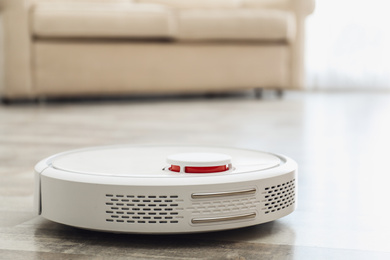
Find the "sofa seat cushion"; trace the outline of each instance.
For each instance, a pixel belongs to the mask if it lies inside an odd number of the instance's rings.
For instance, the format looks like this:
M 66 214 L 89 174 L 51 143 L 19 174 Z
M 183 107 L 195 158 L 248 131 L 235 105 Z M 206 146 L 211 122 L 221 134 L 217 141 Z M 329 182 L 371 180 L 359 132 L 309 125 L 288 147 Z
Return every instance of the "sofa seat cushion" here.
M 174 36 L 176 32 L 176 24 L 170 9 L 160 5 L 148 4 L 118 3 L 84 3 L 39 3 L 35 5 L 32 11 L 32 31 L 34 36 L 39 37 L 76 37 L 89 38 L 93 37 L 112 38 L 170 38 Z
M 295 24 L 293 14 L 287 11 L 256 9 L 240 9 L 232 10 L 228 9 L 220 10 L 222 9 L 206 10 L 202 9 L 190 10 L 178 10 L 178 39 L 195 41 L 200 40 L 243 40 L 266 41 L 287 41 L 291 40 L 295 32 Z
M 239 41 L 243 40 L 264 41 L 282 41 L 287 42 L 292 39 L 295 32 L 294 15 L 287 11 L 269 9 L 219 8 L 203 9 L 171 8 L 164 5 L 136 3 L 101 2 L 91 3 L 83 2 L 77 3 L 43 2 L 35 5 L 32 11 L 32 32 L 35 37 L 42 37 L 54 38 L 58 37 L 75 38 L 122 38 L 145 39 L 173 39 L 181 41 L 209 41 L 222 40 Z

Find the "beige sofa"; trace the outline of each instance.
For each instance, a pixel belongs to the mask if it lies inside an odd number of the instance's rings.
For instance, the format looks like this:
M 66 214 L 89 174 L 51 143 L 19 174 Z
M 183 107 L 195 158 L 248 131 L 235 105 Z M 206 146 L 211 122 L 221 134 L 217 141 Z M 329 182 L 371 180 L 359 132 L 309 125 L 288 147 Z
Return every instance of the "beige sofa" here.
M 314 10 L 314 0 L 0 0 L 1 28 L 1 68 L 0 97 L 7 99 L 43 97 L 162 93 L 216 92 L 253 88 L 297 89 L 303 87 L 304 66 L 303 62 L 304 34 L 304 20 Z

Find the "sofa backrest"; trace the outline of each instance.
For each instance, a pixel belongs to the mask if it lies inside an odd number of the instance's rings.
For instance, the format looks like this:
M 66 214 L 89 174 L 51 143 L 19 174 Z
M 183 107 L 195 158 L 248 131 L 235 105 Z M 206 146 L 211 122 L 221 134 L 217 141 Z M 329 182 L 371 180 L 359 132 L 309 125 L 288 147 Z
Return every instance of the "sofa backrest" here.
M 39 2 L 62 3 L 84 3 L 88 2 L 93 3 L 99 2 L 116 3 L 148 3 L 159 4 L 174 8 L 194 8 L 199 9 L 222 8 L 267 8 L 287 10 L 292 10 L 299 14 L 305 16 L 309 14 L 314 10 L 315 0 L 27 0 L 30 2 L 35 3 Z
M 133 2 L 133 0 L 29 0 L 30 2 L 35 3 L 74 3 L 105 3 L 103 2 L 112 3 L 126 3 Z
M 136 3 L 149 3 L 165 5 L 174 8 L 185 8 L 206 9 L 219 8 L 217 9 L 226 8 L 265 8 L 287 10 L 291 10 L 300 15 L 306 16 L 314 11 L 315 0 L 130 0 Z

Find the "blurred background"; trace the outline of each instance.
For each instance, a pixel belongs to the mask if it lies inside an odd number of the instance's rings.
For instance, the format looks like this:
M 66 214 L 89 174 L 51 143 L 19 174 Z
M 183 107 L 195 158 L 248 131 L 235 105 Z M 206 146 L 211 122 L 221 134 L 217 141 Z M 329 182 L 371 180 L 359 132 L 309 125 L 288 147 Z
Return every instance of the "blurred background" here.
M 361 90 L 390 89 L 390 83 L 390 41 L 390 33 L 388 27 L 390 23 L 390 17 L 387 11 L 390 7 L 388 1 L 382 0 L 374 0 L 369 2 L 361 0 L 346 0 L 342 1 L 330 0 L 316 0 L 316 11 L 307 19 L 306 64 L 306 81 L 309 90 Z

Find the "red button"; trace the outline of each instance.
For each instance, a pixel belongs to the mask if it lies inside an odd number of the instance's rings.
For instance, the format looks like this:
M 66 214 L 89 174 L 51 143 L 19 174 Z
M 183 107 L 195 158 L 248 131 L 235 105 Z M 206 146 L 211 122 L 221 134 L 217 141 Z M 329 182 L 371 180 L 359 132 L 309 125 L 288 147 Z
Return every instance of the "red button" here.
M 170 165 L 172 166 L 168 169 L 175 172 L 180 172 L 180 166 L 174 165 Z
M 218 173 L 228 171 L 232 168 L 231 157 L 228 155 L 216 153 L 201 153 L 182 153 L 170 155 L 167 157 L 167 161 L 169 165 L 170 165 L 168 169 L 173 172 L 190 173 L 198 173 L 202 174 L 211 173 Z
M 224 165 L 220 166 L 216 166 L 202 167 L 192 167 L 186 166 L 185 168 L 185 172 L 188 173 L 214 173 L 226 171 L 228 170 L 228 166 Z M 174 165 L 170 165 L 172 166 L 168 169 L 175 172 L 180 172 L 180 166 Z

